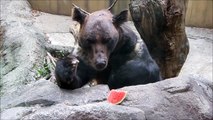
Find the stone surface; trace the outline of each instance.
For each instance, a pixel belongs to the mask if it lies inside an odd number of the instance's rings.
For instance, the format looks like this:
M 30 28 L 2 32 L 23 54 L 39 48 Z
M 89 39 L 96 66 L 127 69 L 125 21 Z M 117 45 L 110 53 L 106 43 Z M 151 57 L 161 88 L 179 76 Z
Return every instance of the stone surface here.
M 34 71 L 35 71 L 34 67 L 39 65 L 43 59 L 45 53 L 43 48 L 42 50 L 42 46 L 45 40 L 44 34 L 38 29 L 33 26 L 33 20 L 32 22 L 33 17 L 31 13 L 31 9 L 29 3 L 24 0 L 17 1 L 15 0 L 11 1 L 5 0 L 1 0 L 1 26 L 4 30 L 3 38 L 2 39 L 3 43 L 1 49 L 1 59 L 0 63 L 1 77 L 1 84 L 0 82 L 1 90 L 1 95 L 5 95 L 10 94 L 19 90 L 24 85 L 30 82 L 35 80 L 34 77 Z
M 151 84 L 134 86 L 120 88 L 128 92 L 127 97 L 120 105 L 111 105 L 105 101 L 109 90 L 106 85 L 99 85 L 92 87 L 85 87 L 71 91 L 72 90 L 64 90 L 60 89 L 54 84 L 49 81 L 45 80 L 40 80 L 37 82 L 28 86 L 24 89 L 22 93 L 16 95 L 14 100 L 9 99 L 5 100 L 6 102 L 1 104 L 8 103 L 6 109 L 1 112 L 1 117 L 6 115 L 12 118 L 31 119 L 77 119 L 96 119 L 104 120 L 117 119 L 125 119 L 123 118 L 141 120 L 145 119 L 150 120 L 165 120 L 170 119 L 174 120 L 178 119 L 205 120 L 209 120 L 213 119 L 212 109 L 213 101 L 212 93 L 213 87 L 205 83 L 205 82 L 202 78 L 190 77 L 178 77 Z
M 60 52 L 61 52 L 66 55 L 72 52 L 73 52 L 74 47 L 77 47 L 76 43 L 77 43 L 74 37 L 75 34 L 73 32 L 77 33 L 76 28 L 77 30 L 78 26 L 75 28 L 77 22 L 72 21 L 70 16 L 62 16 L 50 14 L 34 10 L 33 15 L 34 17 L 33 21 L 33 25 L 35 26 L 42 31 L 45 35 L 47 42 L 46 46 L 46 50 L 51 53 Z M 70 29 L 70 28 L 74 28 L 76 29 Z
M 2 114 L 1 112 L 1 120 L 15 120 L 20 119 L 24 116 L 31 113 L 35 110 L 37 110 L 35 108 L 31 107 L 15 107 L 13 108 L 5 110 Z
M 177 77 L 179 78 L 174 78 L 165 80 L 157 83 L 139 86 L 122 88 L 124 90 L 128 91 L 128 97 L 126 101 L 122 103 L 122 105 L 127 106 L 135 107 L 140 109 L 144 111 L 145 113 L 146 119 L 151 120 L 174 120 L 178 119 L 201 120 L 209 120 L 213 119 L 213 112 L 212 108 L 213 102 L 212 91 L 212 87 L 202 82 L 205 79 L 199 80 L 197 79 L 199 78 L 187 77 Z
M 55 15 L 47 13 L 36 11 L 35 10 L 34 18 L 34 22 L 35 20 L 34 24 L 37 28 L 41 29 L 44 33 L 67 33 L 69 32 L 69 28 L 70 26 L 72 21 L 70 16 Z M 53 19 L 50 19 L 51 18 Z
M 60 104 L 53 106 L 49 108 L 44 108 L 33 113 L 33 114 L 23 117 L 23 120 L 33 119 L 36 120 L 58 119 L 71 120 L 145 120 L 145 116 L 143 111 L 139 109 L 135 108 L 128 107 L 116 105 L 112 105 L 108 103 L 102 102 L 104 103 L 86 104 L 88 105 L 76 106 L 69 106 L 65 104 Z
M 38 80 L 37 82 L 33 83 L 27 85 L 18 92 L 14 93 L 16 94 L 11 94 L 7 96 L 3 96 L 1 99 L 1 108 L 4 109 L 16 106 L 17 107 L 25 107 L 37 105 L 44 106 L 49 106 L 63 102 L 67 102 L 72 105 L 82 105 L 90 103 L 103 101 L 106 100 L 107 94 L 109 90 L 108 86 L 104 85 L 99 85 L 89 88 L 91 87 L 86 87 L 74 90 L 67 90 L 61 89 L 55 84 L 47 80 L 42 79 L 44 80 Z
M 63 46 L 75 46 L 75 41 L 73 35 L 70 33 L 47 33 L 46 36 L 47 36 L 50 43 L 50 44 L 54 45 Z

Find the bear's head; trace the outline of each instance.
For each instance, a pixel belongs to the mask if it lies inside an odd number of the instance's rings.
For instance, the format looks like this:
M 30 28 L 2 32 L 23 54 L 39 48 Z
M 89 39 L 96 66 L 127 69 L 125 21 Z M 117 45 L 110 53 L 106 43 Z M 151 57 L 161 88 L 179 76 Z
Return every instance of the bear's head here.
M 119 29 L 120 25 L 126 21 L 127 21 L 128 15 L 128 10 L 125 10 L 121 12 L 117 15 L 113 15 L 110 11 L 109 9 L 101 10 L 92 13 L 88 13 L 84 11 L 78 7 L 74 7 L 73 12 L 72 19 L 80 23 L 79 39 L 78 41 L 79 45 L 86 55 L 86 58 L 89 62 L 92 67 L 97 70 L 100 71 L 104 70 L 107 67 L 109 58 L 112 52 L 113 52 L 117 45 L 119 40 Z

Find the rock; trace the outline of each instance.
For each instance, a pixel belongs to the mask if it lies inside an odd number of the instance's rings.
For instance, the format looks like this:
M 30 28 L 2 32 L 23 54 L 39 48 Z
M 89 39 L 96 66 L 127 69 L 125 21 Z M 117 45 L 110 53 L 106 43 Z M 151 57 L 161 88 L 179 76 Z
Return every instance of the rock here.
M 38 11 L 36 11 L 37 15 L 34 18 L 34 25 L 45 33 L 69 33 L 69 29 L 71 22 L 72 24 L 71 16 L 62 16 L 46 13 Z M 53 19 L 50 19 L 51 18 Z
M 57 52 L 58 52 L 64 55 L 65 56 L 71 53 L 75 50 L 77 51 L 77 46 L 78 48 L 77 42 L 74 37 L 71 33 L 47 33 L 46 36 L 48 40 L 48 44 L 46 44 L 46 50 L 51 53 L 53 54 L 57 54 Z
M 47 40 L 48 43 L 46 44 L 45 45 L 46 50 L 52 54 L 58 56 L 56 57 L 60 57 L 55 54 L 61 53 L 65 56 L 73 52 L 75 46 L 76 49 L 77 48 L 77 44 L 76 46 L 77 41 L 75 40 L 74 36 L 78 30 L 79 29 L 79 25 L 75 22 L 71 20 L 71 16 L 62 16 L 50 14 L 34 10 L 34 25 L 43 32 L 45 33 Z M 70 29 L 71 28 L 73 29 Z
M 26 85 L 26 87 L 23 87 L 21 91 L 14 93 L 16 94 L 11 94 L 8 96 L 3 96 L 1 99 L 1 110 L 4 109 L 14 107 L 26 107 L 31 106 L 38 105 L 46 107 L 56 104 L 64 102 L 70 103 L 68 104 L 72 105 L 82 105 L 90 103 L 98 102 L 106 100 L 107 94 L 109 91 L 109 89 L 107 85 L 99 85 L 92 87 L 86 87 L 74 90 L 67 90 L 61 89 L 55 84 L 49 81 L 45 80 L 38 80 L 37 82 L 30 84 Z
M 75 40 L 72 34 L 68 33 L 48 33 L 46 34 L 47 36 L 49 41 L 52 45 L 67 46 L 71 46 L 69 47 L 73 46 L 71 47 L 75 46 Z
M 31 13 L 31 9 L 29 3 L 25 0 L 16 1 L 14 0 L 10 1 L 4 0 L 1 3 L 1 26 L 4 30 L 3 39 L 3 44 L 1 48 L 1 59 L 0 63 L 1 75 L 1 96 L 9 94 L 16 92 L 21 89 L 21 87 L 30 82 L 35 80 L 34 76 L 35 74 L 35 67 L 39 65 L 43 60 L 45 53 L 44 49 L 42 48 L 45 40 L 44 34 L 33 26 L 33 17 Z
M 127 97 L 120 105 L 111 105 L 105 101 L 109 90 L 106 85 L 98 85 L 90 88 L 86 87 L 74 90 L 67 90 L 59 89 L 56 85 L 49 81 L 45 80 L 40 80 L 37 82 L 28 86 L 24 89 L 22 93 L 15 95 L 17 96 L 12 95 L 13 101 L 11 98 L 7 99 L 2 99 L 2 104 L 5 109 L 1 112 L 1 116 L 8 115 L 12 118 L 31 119 L 87 119 L 98 119 L 102 120 L 113 119 L 135 119 L 142 120 L 140 119 L 155 120 L 165 120 L 170 119 L 174 120 L 179 119 L 190 119 L 195 120 L 200 119 L 211 120 L 213 117 L 212 112 L 213 112 L 212 108 L 213 100 L 212 93 L 213 87 L 205 82 L 202 78 L 190 77 L 178 77 L 151 84 L 134 86 L 120 88 L 128 92 Z M 10 111 L 17 111 L 11 113 Z
M 15 108 L 8 109 L 1 113 L 1 120 L 16 120 L 20 119 L 24 116 L 33 112 L 34 110 L 34 108 L 32 107 L 13 107 Z
M 157 83 L 145 85 L 141 85 L 133 87 L 126 87 L 121 89 L 124 90 L 128 91 L 128 95 L 127 100 L 122 103 L 122 105 L 127 106 L 135 107 L 140 109 L 144 111 L 145 113 L 146 119 L 151 120 L 168 120 L 170 119 L 175 120 L 179 119 L 200 120 L 212 120 L 213 118 L 213 112 L 212 108 L 213 102 L 212 92 L 213 88 L 204 82 L 204 80 L 196 80 L 199 78 L 185 77 L 180 77 L 176 78 L 173 78 L 162 81 Z
M 27 85 L 20 93 L 13 95 L 8 96 L 8 98 L 2 98 L 1 101 L 2 105 L 2 109 L 6 109 L 1 114 L 2 118 L 5 118 L 5 116 L 9 116 L 9 118 L 20 119 L 50 119 L 70 119 L 81 120 L 87 118 L 93 120 L 116 120 L 118 119 L 123 120 L 124 118 L 129 119 L 141 120 L 145 119 L 144 112 L 136 108 L 132 108 L 112 105 L 108 103 L 101 101 L 105 101 L 107 97 L 109 91 L 108 86 L 104 85 L 99 85 L 92 87 L 84 87 L 79 89 L 73 90 L 67 90 L 59 89 L 59 87 L 51 82 L 46 80 L 40 80 L 32 84 Z M 17 99 L 11 99 L 15 97 Z
M 40 18 L 36 17 L 40 19 L 35 19 L 34 13 L 31 9 L 29 4 L 27 0 L 23 0 L 17 1 L 13 0 L 11 1 L 3 0 L 1 3 L 2 10 L 1 13 L 1 40 L 0 44 L 2 44 L 1 50 L 1 59 L 0 63 L 1 75 L 1 84 L 0 82 L 1 90 L 1 96 L 9 94 L 21 90 L 23 86 L 31 82 L 34 82 L 37 70 L 41 64 L 43 64 L 46 53 L 45 48 L 50 52 L 55 50 L 62 51 L 67 54 L 73 51 L 74 38 L 70 32 L 69 34 L 69 22 L 64 22 L 71 20 L 68 16 L 66 20 L 62 19 L 55 19 L 50 22 L 46 27 L 42 28 L 43 23 L 42 19 L 43 20 L 47 18 L 43 16 Z M 63 32 L 58 29 L 62 27 L 64 29 L 64 33 L 49 33 L 45 35 L 43 32 Z M 60 40 L 61 45 L 55 45 L 56 40 Z M 50 41 L 54 44 L 48 44 L 47 38 L 50 38 Z M 54 23 L 58 23 L 53 28 L 48 26 L 53 26 Z M 64 24 L 60 26 L 58 22 L 63 22 Z M 47 29 L 48 27 L 52 30 Z M 65 25 L 67 29 L 64 28 Z
M 103 103 L 98 103 L 90 104 L 79 106 L 69 106 L 65 104 L 60 104 L 47 108 L 43 108 L 29 115 L 23 117 L 23 120 L 33 119 L 34 120 L 40 120 L 55 119 L 74 120 L 145 120 L 144 112 L 142 110 L 135 108 L 128 107 L 116 105 L 112 105 L 108 103 L 102 102 Z
M 3 42 L 3 38 L 4 30 L 2 26 L 0 26 L 0 47 L 2 47 Z

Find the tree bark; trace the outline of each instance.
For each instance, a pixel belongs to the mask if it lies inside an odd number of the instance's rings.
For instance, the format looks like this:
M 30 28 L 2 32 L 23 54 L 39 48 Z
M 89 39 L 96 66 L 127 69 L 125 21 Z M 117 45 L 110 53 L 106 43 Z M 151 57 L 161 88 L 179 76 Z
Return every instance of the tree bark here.
M 163 79 L 167 78 L 174 77 L 178 75 L 185 61 L 189 51 L 189 45 L 188 40 L 186 36 L 185 29 L 185 17 L 188 0 L 131 0 L 129 5 L 130 9 L 130 13 L 132 17 L 134 24 L 148 48 L 149 51 L 154 60 L 156 61 L 160 68 Z

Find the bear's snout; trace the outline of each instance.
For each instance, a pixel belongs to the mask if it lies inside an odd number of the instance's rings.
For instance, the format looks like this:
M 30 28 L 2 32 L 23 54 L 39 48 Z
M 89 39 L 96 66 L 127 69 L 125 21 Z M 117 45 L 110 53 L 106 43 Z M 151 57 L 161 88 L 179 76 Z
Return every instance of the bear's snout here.
M 100 59 L 100 58 L 96 60 L 95 66 L 97 70 L 101 70 L 105 69 L 107 65 L 107 61 L 104 59 Z

